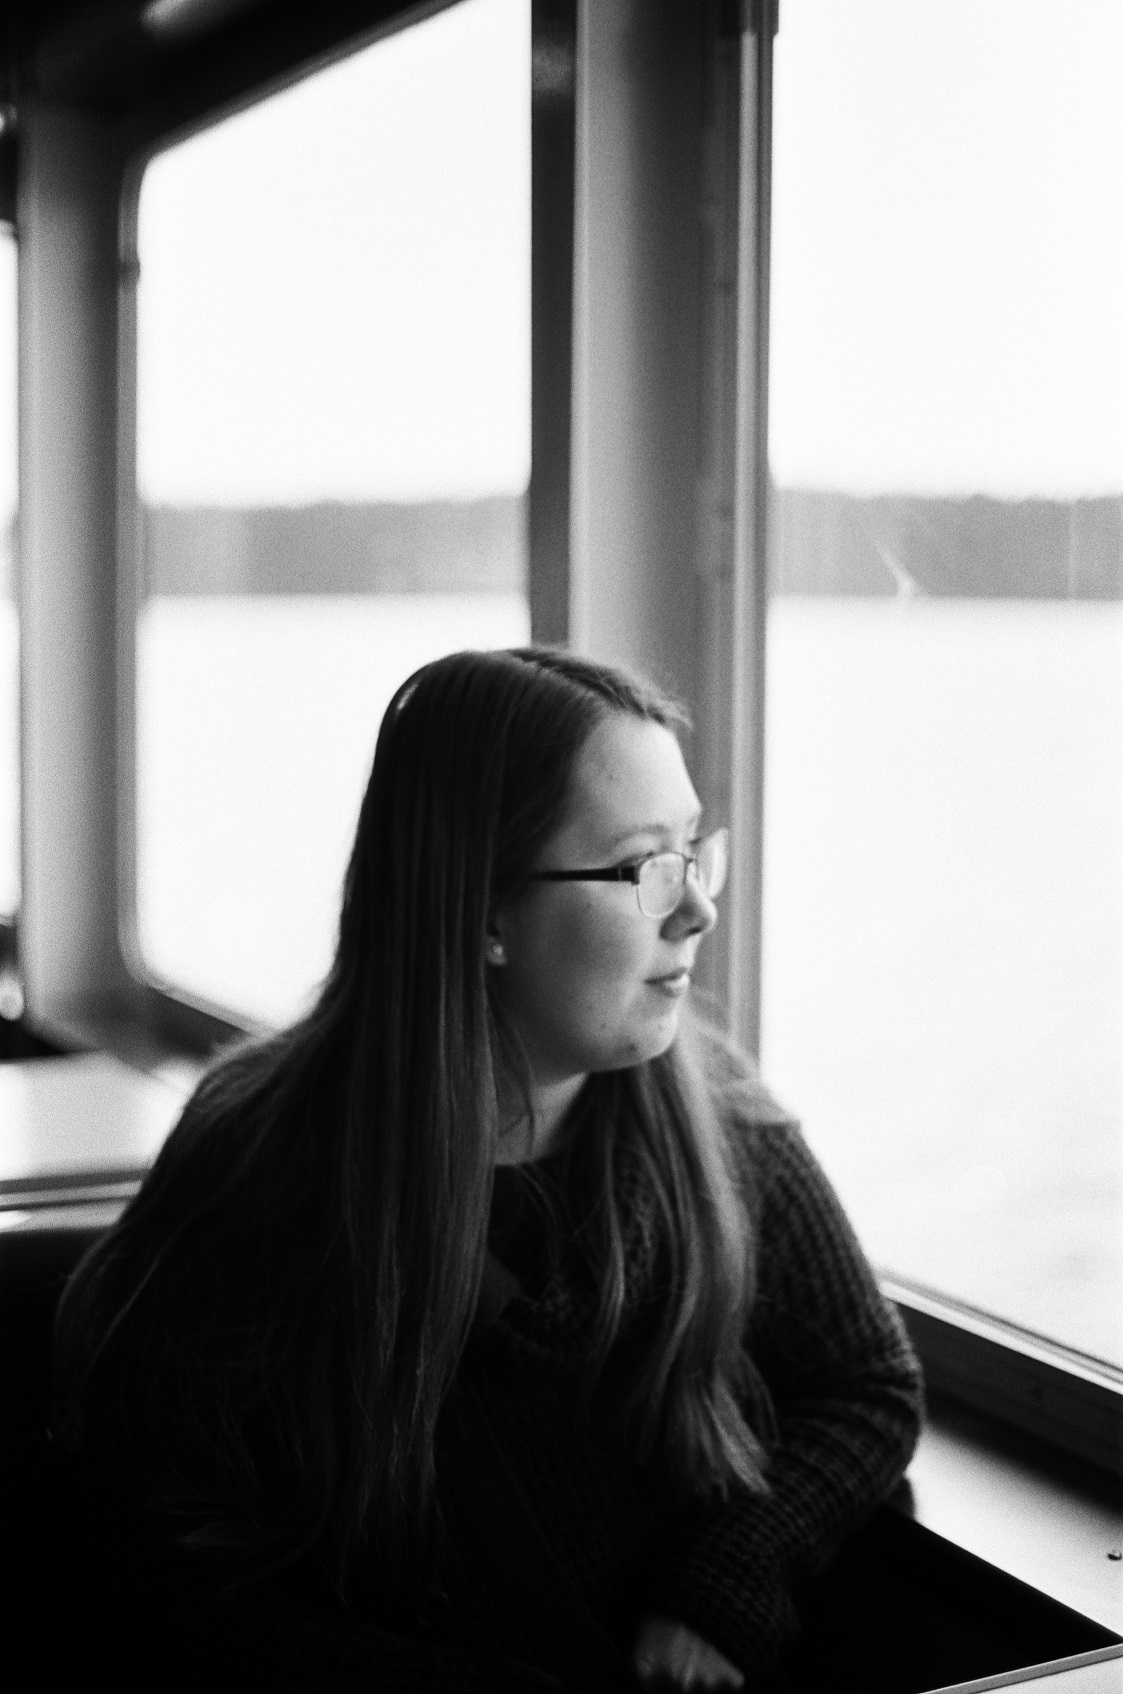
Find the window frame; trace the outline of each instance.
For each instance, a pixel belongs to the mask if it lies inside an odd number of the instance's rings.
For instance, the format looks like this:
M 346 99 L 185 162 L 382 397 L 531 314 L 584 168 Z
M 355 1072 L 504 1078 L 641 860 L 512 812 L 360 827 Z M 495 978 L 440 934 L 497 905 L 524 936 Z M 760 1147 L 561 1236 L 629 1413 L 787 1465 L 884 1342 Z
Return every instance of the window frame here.
M 185 1053 L 204 1056 L 245 1031 L 246 1020 L 151 981 L 136 965 L 122 918 L 133 910 L 135 530 L 135 220 L 142 167 L 155 152 L 388 33 L 436 12 L 442 5 L 372 9 L 328 4 L 310 21 L 301 7 L 262 58 L 251 9 L 238 26 L 241 52 L 189 60 L 182 78 L 147 92 L 123 114 L 76 104 L 65 134 L 31 101 L 32 167 L 21 170 L 20 221 L 31 237 L 20 275 L 30 295 L 55 241 L 74 237 L 44 228 L 44 200 L 62 178 L 43 149 L 58 144 L 68 170 L 92 149 L 87 174 L 76 176 L 105 293 L 113 288 L 118 317 L 73 295 L 65 303 L 80 345 L 110 367 L 85 410 L 87 371 L 67 379 L 44 351 L 45 336 L 21 300 L 21 500 L 30 492 L 24 593 L 36 600 L 24 671 L 24 839 L 33 857 L 35 897 L 20 928 L 31 1021 L 73 1043 L 100 1045 L 151 1071 Z M 605 191 L 606 97 L 590 82 L 590 33 L 608 26 L 596 0 L 533 0 L 532 18 L 574 44 L 574 89 L 533 134 L 562 152 L 550 192 L 571 218 L 572 298 L 563 275 L 532 280 L 532 299 L 549 301 L 550 349 L 533 342 L 534 418 L 549 410 L 565 421 L 550 447 L 540 433 L 532 445 L 532 535 L 537 487 L 540 539 L 530 561 L 538 629 L 607 657 L 660 665 L 667 652 L 679 660 L 699 727 L 700 775 L 739 832 L 730 917 L 711 971 L 742 1041 L 755 1049 L 758 1018 L 764 570 L 766 553 L 768 196 L 773 0 L 733 7 L 711 0 L 704 15 L 704 172 L 696 191 L 704 229 L 695 451 L 686 480 L 693 486 L 699 646 L 689 650 L 671 605 L 662 628 L 632 630 L 593 595 L 597 545 L 608 533 L 589 465 L 602 439 L 624 464 L 637 456 L 627 420 L 604 423 L 606 374 L 597 371 L 588 337 L 602 298 L 595 295 L 598 233 L 589 220 L 590 199 Z M 887 1275 L 935 1387 L 1118 1474 L 1122 1381 L 1059 1346 Z M 53 518 L 72 545 L 66 560 L 54 558 L 41 514 L 61 472 L 40 473 L 47 388 L 57 417 L 69 405 L 90 437 L 111 415 L 117 468 L 110 488 L 101 461 L 81 471 L 99 523 L 97 546 L 81 541 L 85 509 L 77 496 Z M 45 612 L 75 586 L 83 603 L 75 615 L 90 637 L 84 679 L 63 679 L 69 741 L 44 753 L 46 665 Z M 74 728 L 89 682 L 104 684 L 109 670 L 113 707 L 92 744 Z M 657 38 L 675 10 L 620 0 L 611 21 Z M 74 781 L 86 745 L 94 748 L 95 774 L 112 787 L 112 823 L 83 816 L 98 784 Z M 610 586 L 622 602 L 641 579 L 642 547 Z M 56 796 L 71 782 L 71 810 L 36 811 L 42 795 Z M 60 941 L 72 913 L 88 930 L 78 951 Z M 653 379 L 672 395 L 678 372 L 670 359 Z M 658 79 L 638 89 L 651 111 L 660 96 Z M 648 372 L 636 371 L 630 398 L 647 394 Z M 100 539 L 112 532 L 117 544 L 108 565 Z M 112 629 L 96 603 L 113 598 Z M 65 836 L 68 815 L 81 825 L 73 841 Z M 556 334 L 572 312 L 572 334 Z M 103 187 L 113 183 L 112 217 Z
M 531 471 L 528 489 L 529 594 L 533 640 L 564 641 L 567 631 L 569 489 L 573 211 L 575 119 L 574 90 L 577 0 L 527 0 L 531 15 Z M 136 922 L 136 816 L 135 627 L 141 564 L 137 554 L 140 514 L 136 478 L 137 284 L 139 277 L 137 222 L 141 186 L 147 166 L 156 156 L 375 44 L 449 9 L 457 0 L 406 7 L 379 29 L 344 38 L 331 52 L 321 52 L 217 105 L 208 100 L 189 120 L 158 121 L 131 154 L 121 196 L 121 317 L 119 367 L 119 579 L 122 585 L 118 662 L 122 701 L 119 719 L 122 753 L 119 781 L 119 922 L 122 950 L 144 1020 L 158 1039 L 206 1056 L 244 1033 L 259 1033 L 264 1027 L 238 1008 L 194 993 L 155 974 L 142 957 Z
M 882 1267 L 877 1271 L 882 1291 L 897 1307 L 923 1367 L 929 1391 L 1039 1441 L 1091 1467 L 1099 1475 L 1123 1481 L 1123 1370 L 910 1279 L 907 1275 Z M 762 333 L 766 343 L 771 181 L 772 42 L 779 29 L 779 0 L 740 0 L 742 23 L 755 33 L 765 15 L 770 19 L 769 41 L 757 58 L 757 113 L 764 137 L 759 148 L 757 215 L 763 234 L 759 247 L 764 267 Z M 761 742 L 756 775 L 754 823 L 757 831 L 756 940 L 752 1009 L 753 1051 L 759 1051 L 761 976 L 763 788 L 763 746 Z M 767 487 L 768 463 L 767 420 L 768 379 L 766 351 L 757 396 L 763 412 L 756 433 L 756 474 Z M 767 608 L 768 508 L 764 500 L 756 564 L 763 625 Z M 765 661 L 763 641 L 755 680 L 761 726 L 764 712 Z
M 885 1270 L 878 1276 L 883 1292 L 897 1307 L 924 1368 L 928 1390 L 1060 1450 L 1118 1481 L 1123 1481 L 1123 1370 Z
M 0 231 L 10 236 L 18 251 L 16 197 L 17 150 L 15 124 L 0 110 Z M 0 912 L 0 987 L 6 978 L 18 985 L 18 969 L 17 912 Z M 19 762 L 19 751 L 17 746 L 17 766 Z M 16 779 L 18 785 L 19 775 L 17 767 Z

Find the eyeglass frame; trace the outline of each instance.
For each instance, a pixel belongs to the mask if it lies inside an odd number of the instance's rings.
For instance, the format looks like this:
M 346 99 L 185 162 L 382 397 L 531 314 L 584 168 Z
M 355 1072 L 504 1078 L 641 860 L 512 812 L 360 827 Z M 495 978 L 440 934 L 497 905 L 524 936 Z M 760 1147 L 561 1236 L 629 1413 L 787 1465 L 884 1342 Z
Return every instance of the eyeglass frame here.
M 726 877 L 728 873 L 729 828 L 721 826 L 708 833 L 698 844 L 697 852 L 687 853 L 670 850 L 645 855 L 641 858 L 622 865 L 592 869 L 557 870 L 532 873 L 530 880 L 559 882 L 580 881 L 625 882 L 635 886 L 640 912 L 645 916 L 658 919 L 670 916 L 681 903 L 691 866 L 695 867 L 695 880 L 707 899 L 717 899 L 725 885 L 725 877 L 714 895 L 703 887 L 698 877 L 697 866 L 700 852 L 719 837 L 724 839 Z M 683 862 L 682 876 L 675 902 L 663 912 L 651 913 L 644 911 L 641 899 L 641 878 L 644 867 L 658 859 L 677 858 Z

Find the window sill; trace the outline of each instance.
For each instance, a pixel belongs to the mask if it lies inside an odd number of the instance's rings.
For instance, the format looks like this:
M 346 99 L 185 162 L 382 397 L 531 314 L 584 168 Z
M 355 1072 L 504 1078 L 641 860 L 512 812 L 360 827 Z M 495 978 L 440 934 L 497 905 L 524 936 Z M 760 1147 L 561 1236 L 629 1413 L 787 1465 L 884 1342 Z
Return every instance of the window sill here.
M 1123 1634 L 1123 1562 L 1108 1555 L 1123 1552 L 1123 1498 L 1111 1480 L 939 1395 L 933 1397 L 929 1419 L 908 1474 L 912 1516 L 938 1535 L 1119 1634 Z
M 1123 1483 L 1123 1371 L 940 1294 L 883 1275 L 882 1289 L 897 1305 L 923 1364 L 929 1390 L 1044 1442 Z

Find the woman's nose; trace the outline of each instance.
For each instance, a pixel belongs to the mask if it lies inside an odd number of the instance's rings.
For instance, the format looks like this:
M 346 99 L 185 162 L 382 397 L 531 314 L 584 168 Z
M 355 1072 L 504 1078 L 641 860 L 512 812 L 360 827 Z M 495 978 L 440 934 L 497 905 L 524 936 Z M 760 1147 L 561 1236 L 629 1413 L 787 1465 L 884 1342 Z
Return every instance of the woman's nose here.
M 717 909 L 715 904 L 704 891 L 699 882 L 695 871 L 692 866 L 686 877 L 680 902 L 664 922 L 663 935 L 669 939 L 679 939 L 687 935 L 704 935 L 714 927 L 717 919 Z

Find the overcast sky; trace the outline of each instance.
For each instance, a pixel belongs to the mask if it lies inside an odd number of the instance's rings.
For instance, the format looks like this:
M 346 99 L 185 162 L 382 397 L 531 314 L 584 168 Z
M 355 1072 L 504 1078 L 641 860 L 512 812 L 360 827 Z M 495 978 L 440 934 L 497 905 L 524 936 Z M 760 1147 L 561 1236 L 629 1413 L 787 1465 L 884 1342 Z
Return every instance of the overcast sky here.
M 783 0 L 776 57 L 770 438 L 774 473 L 783 482 L 862 490 L 1057 495 L 1123 491 L 1123 6 L 1109 0 Z
M 248 502 L 427 497 L 522 490 L 529 473 L 529 6 L 526 0 L 471 0 L 374 47 L 153 161 L 145 178 L 140 201 L 140 487 L 152 500 Z
M 776 64 L 771 449 L 779 481 L 864 490 L 1070 494 L 1123 491 L 1123 6 L 1104 0 L 784 0 Z M 526 0 L 470 0 L 182 144 L 151 163 L 141 191 L 140 487 L 151 500 L 224 503 L 431 497 L 521 490 L 529 468 L 529 7 Z M 14 502 L 14 270 L 9 242 L 0 242 L 0 512 Z

